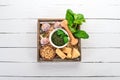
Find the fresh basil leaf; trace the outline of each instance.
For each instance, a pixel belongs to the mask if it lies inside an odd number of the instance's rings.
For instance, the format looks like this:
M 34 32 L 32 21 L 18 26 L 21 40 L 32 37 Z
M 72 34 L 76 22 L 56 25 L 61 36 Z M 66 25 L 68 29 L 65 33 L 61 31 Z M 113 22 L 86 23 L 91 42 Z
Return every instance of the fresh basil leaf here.
M 89 36 L 85 31 L 81 30 L 76 30 L 78 31 L 74 33 L 74 35 L 76 38 L 80 38 L 87 39 L 89 38 Z
M 74 36 L 74 37 L 78 38 L 82 38 L 85 39 L 89 38 L 89 36 L 85 31 L 81 30 L 77 30 L 78 28 L 78 26 L 82 25 L 83 22 L 85 22 L 85 19 L 83 14 L 78 14 L 74 13 L 71 9 L 67 9 L 66 13 L 66 17 L 65 18 L 68 22 L 68 26 L 70 30 Z
M 63 40 L 64 38 L 64 43 L 67 43 L 68 42 L 68 38 L 69 37 L 65 36 L 64 36 Z
M 70 30 L 72 33 L 76 32 L 76 28 L 75 28 L 68 26 Z
M 63 33 L 61 36 L 60 34 L 60 38 L 64 38 L 65 35 Z
M 74 20 L 75 18 L 74 23 L 77 24 L 82 25 L 83 22 L 85 22 L 85 19 L 83 14 L 74 14 Z
M 57 35 L 63 35 L 65 33 L 61 30 L 57 30 Z
M 72 26 L 73 24 L 74 18 L 74 14 L 72 10 L 71 9 L 67 9 L 66 14 L 66 19 L 68 22 L 68 26 Z

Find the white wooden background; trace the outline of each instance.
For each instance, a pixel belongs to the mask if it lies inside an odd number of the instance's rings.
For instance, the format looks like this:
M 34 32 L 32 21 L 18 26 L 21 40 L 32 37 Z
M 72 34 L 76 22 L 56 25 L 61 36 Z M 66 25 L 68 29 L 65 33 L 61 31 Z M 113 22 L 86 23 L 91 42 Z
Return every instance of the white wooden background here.
M 120 0 L 0 0 L 0 80 L 42 80 L 40 79 L 47 80 L 80 80 L 120 80 Z M 90 34 L 90 38 L 87 40 L 82 40 L 82 61 L 79 63 L 70 63 L 72 62 L 66 63 L 65 62 L 59 63 L 38 63 L 36 58 L 37 58 L 36 40 L 37 22 L 37 18 L 64 18 L 65 12 L 68 7 L 76 12 L 80 12 L 84 14 L 86 18 L 86 22 L 87 23 L 83 24 L 82 29 L 86 30 Z

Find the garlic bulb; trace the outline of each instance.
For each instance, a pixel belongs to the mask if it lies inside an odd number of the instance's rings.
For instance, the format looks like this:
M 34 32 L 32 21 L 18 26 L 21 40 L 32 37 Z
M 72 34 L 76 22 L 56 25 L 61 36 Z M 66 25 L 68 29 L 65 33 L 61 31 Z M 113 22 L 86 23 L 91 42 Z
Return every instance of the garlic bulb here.
M 44 45 L 48 43 L 49 43 L 49 39 L 47 38 L 42 38 L 40 42 L 43 46 Z
M 54 28 L 60 28 L 61 26 L 60 27 L 60 22 L 55 22 L 54 24 Z
M 51 25 L 47 23 L 43 23 L 41 28 L 44 32 L 45 31 L 49 30 L 50 26 Z

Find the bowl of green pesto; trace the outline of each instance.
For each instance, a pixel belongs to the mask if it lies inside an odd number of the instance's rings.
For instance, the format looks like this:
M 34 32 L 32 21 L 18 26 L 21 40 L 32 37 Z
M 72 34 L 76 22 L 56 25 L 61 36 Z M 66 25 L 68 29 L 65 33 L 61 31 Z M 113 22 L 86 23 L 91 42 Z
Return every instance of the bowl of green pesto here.
M 64 29 L 60 28 L 58 28 L 54 29 L 50 34 L 49 39 L 51 45 L 56 48 L 61 48 L 65 47 L 68 43 L 70 39 L 69 38 L 68 34 Z

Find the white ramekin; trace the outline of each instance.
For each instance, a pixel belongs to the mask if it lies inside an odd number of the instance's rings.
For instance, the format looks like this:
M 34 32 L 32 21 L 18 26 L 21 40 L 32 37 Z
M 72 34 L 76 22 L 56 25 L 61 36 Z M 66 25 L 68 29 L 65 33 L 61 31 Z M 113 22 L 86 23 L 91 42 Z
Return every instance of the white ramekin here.
M 51 45 L 56 48 L 61 48 L 65 47 L 68 43 L 70 39 L 69 40 L 69 36 L 68 33 L 63 29 L 61 28 L 57 28 L 55 29 L 50 33 L 49 40 Z M 68 42 L 62 46 L 59 46 L 55 45 L 52 41 L 52 37 L 53 33 L 57 31 L 58 29 L 59 31 L 59 29 L 63 31 L 64 33 L 68 35 Z

